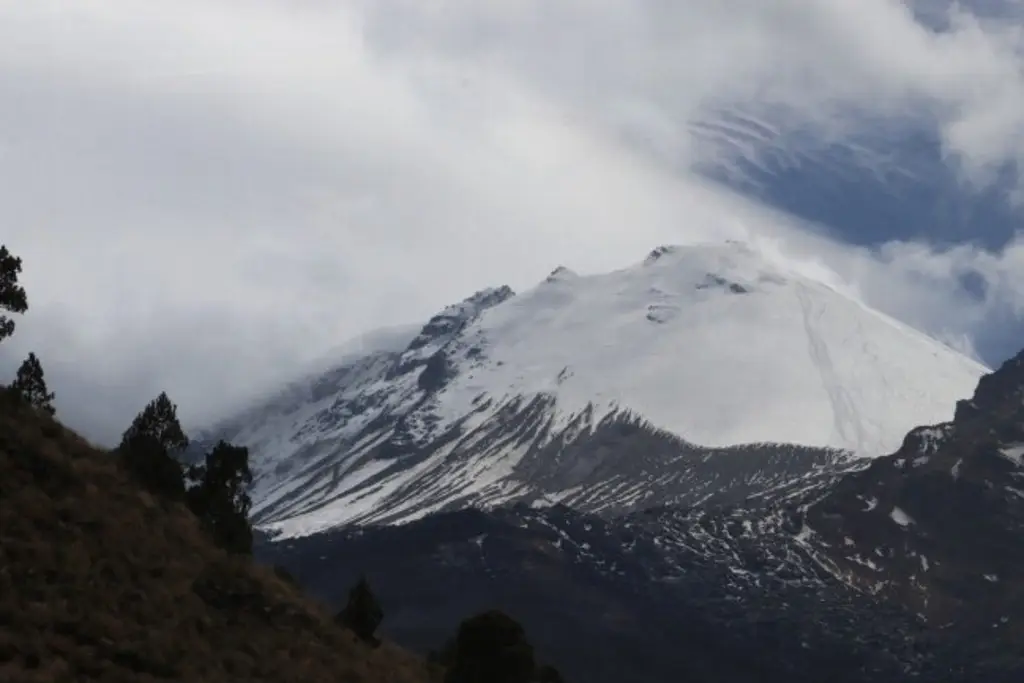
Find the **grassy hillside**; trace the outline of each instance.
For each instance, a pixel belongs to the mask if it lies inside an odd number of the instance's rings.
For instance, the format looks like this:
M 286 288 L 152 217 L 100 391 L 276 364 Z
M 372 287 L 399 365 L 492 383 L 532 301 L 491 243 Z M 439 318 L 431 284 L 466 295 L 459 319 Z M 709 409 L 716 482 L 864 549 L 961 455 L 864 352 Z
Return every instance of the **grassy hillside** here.
M 193 516 L 182 505 L 160 500 L 139 489 L 105 452 L 95 448 L 51 418 L 29 408 L 0 390 L 0 681 L 8 683 L 95 680 L 143 683 L 147 681 L 317 683 L 424 683 L 439 678 L 423 660 L 390 645 L 371 650 L 271 572 L 242 557 L 231 557 L 211 544 Z

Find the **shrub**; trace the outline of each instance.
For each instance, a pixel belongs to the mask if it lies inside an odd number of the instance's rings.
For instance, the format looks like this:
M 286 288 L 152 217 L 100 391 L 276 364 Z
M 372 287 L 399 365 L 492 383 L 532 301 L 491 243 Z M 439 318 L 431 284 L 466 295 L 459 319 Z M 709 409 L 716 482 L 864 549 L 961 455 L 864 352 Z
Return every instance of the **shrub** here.
M 336 621 L 353 631 L 359 638 L 365 642 L 375 645 L 379 643 L 374 634 L 383 619 L 383 611 L 366 578 L 362 576 L 349 592 L 347 604 L 337 616 Z
M 454 658 L 444 683 L 531 683 L 535 680 L 536 666 L 533 649 L 527 640 L 523 627 L 503 612 L 491 610 L 467 619 L 461 623 L 456 637 Z

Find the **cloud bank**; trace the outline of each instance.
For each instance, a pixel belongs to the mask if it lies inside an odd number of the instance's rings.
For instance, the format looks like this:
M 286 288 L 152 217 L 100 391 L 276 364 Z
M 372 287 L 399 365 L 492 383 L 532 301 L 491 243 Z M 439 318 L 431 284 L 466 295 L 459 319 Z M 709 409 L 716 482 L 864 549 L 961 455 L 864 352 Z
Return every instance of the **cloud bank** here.
M 1024 243 L 1014 238 L 995 252 L 973 245 L 899 240 L 864 246 L 749 200 L 706 179 L 703 168 L 742 169 L 780 156 L 796 163 L 809 148 L 834 144 L 881 178 L 904 171 L 875 146 L 861 144 L 877 125 L 933 129 L 965 192 L 979 191 L 1018 167 L 1024 152 L 1023 24 L 1013 5 L 983 7 L 883 0 L 722 0 L 682 3 L 665 0 L 251 0 L 182 0 L 158 5 L 140 0 L 0 0 L 0 239 L 24 259 L 31 310 L 0 350 L 0 370 L 10 373 L 30 348 L 40 355 L 65 419 L 98 441 L 112 441 L 144 401 L 166 388 L 191 424 L 209 421 L 300 371 L 344 340 L 370 328 L 424 319 L 445 304 L 487 285 L 531 286 L 561 262 L 580 271 L 610 270 L 638 260 L 656 244 L 743 238 L 757 240 L 859 294 L 866 302 L 995 363 L 1016 347 L 1024 301 Z M 1011 202 L 1024 196 L 1011 184 Z

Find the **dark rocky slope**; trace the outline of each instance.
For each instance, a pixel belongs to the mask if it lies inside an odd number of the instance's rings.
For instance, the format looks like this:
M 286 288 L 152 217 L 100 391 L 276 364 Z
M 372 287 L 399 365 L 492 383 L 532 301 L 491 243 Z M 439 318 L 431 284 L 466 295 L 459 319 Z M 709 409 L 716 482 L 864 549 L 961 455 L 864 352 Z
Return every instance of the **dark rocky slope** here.
M 972 398 L 959 402 L 952 422 L 913 430 L 897 453 L 874 461 L 868 469 L 848 476 L 807 512 L 807 521 L 839 570 L 849 580 L 925 615 L 930 622 L 961 634 L 962 641 L 977 648 L 975 660 L 1024 667 L 1024 466 L 1024 351 L 981 380 Z
M 558 666 L 569 679 L 597 683 L 634 680 L 652 683 L 691 681 L 750 683 L 764 681 L 903 681 L 906 667 L 925 668 L 908 643 L 924 642 L 925 630 L 910 614 L 861 595 L 825 573 L 810 556 L 790 544 L 785 535 L 746 547 L 725 528 L 704 528 L 704 520 L 671 510 L 634 518 L 609 521 L 559 508 L 540 511 L 520 508 L 510 510 L 462 511 L 437 515 L 399 527 L 341 531 L 271 544 L 258 551 L 265 560 L 284 563 L 319 598 L 337 604 L 343 597 L 335 586 L 364 570 L 371 576 L 387 612 L 386 632 L 397 641 L 424 652 L 439 645 L 462 613 L 496 605 L 524 624 L 542 657 Z M 712 543 L 701 535 L 716 532 L 721 535 Z

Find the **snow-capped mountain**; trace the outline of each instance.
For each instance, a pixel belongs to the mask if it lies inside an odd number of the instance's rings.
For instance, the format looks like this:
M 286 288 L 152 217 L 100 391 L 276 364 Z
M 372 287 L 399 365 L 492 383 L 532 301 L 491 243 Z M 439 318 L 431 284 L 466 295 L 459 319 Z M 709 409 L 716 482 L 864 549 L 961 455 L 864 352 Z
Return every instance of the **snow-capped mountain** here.
M 516 296 L 508 287 L 484 290 L 438 314 L 407 341 L 397 335 L 313 379 L 308 379 L 205 434 L 249 446 L 257 475 L 253 492 L 256 521 L 290 536 L 350 522 L 405 522 L 439 510 L 523 501 L 543 505 L 562 502 L 582 510 L 619 513 L 654 505 L 731 503 L 769 491 L 798 490 L 868 463 L 854 457 L 892 452 L 913 425 L 949 419 L 954 399 L 970 392 L 985 367 L 749 244 L 734 243 L 655 249 L 642 263 L 609 274 L 581 276 L 561 267 L 533 289 Z
M 609 517 L 585 514 L 560 505 L 538 510 L 522 506 L 485 511 L 463 510 L 431 515 L 405 525 L 344 528 L 304 537 L 260 543 L 256 554 L 265 561 L 284 564 L 308 590 L 332 605 L 344 600 L 344 589 L 358 573 L 368 572 L 382 600 L 396 608 L 387 618 L 389 632 L 402 643 L 424 650 L 438 647 L 462 614 L 496 606 L 516 616 L 534 636 L 539 651 L 571 679 L 605 683 L 629 680 L 668 683 L 681 680 L 892 683 L 914 680 L 932 683 L 1014 682 L 1024 680 L 1024 463 L 1024 351 L 981 379 L 971 397 L 957 402 L 953 420 L 911 430 L 896 453 L 872 459 L 868 467 L 786 491 L 766 492 L 759 500 L 721 506 L 666 506 Z

